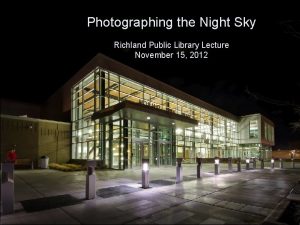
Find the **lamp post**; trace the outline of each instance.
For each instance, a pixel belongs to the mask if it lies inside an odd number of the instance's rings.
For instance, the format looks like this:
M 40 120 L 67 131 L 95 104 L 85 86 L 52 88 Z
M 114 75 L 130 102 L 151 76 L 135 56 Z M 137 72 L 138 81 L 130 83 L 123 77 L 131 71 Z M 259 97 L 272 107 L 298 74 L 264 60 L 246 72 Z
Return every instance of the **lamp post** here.
M 241 172 L 241 158 L 237 158 L 237 171 L 240 172 Z
M 273 157 L 271 160 L 271 168 L 274 169 L 275 165 L 274 166 L 275 163 Z
M 253 158 L 253 169 L 256 169 L 256 158 Z
M 96 161 L 94 160 L 87 160 L 87 166 L 86 183 L 86 199 L 94 199 L 96 194 L 96 177 L 95 173 Z
M 261 159 L 261 169 L 264 169 L 264 159 Z
M 200 158 L 196 158 L 197 162 L 197 178 L 200 178 L 200 174 L 201 162 L 202 159 Z
M 216 157 L 214 161 L 215 169 L 215 175 L 221 174 L 220 173 L 220 164 L 219 166 L 220 161 L 219 158 Z
M 142 162 L 143 160 L 142 165 L 142 188 L 147 189 L 145 188 L 149 188 L 149 159 L 143 159 Z
M 249 170 L 250 168 L 250 159 L 248 157 L 246 160 L 246 170 Z
M 182 164 L 181 166 L 183 158 L 177 158 L 176 161 L 177 159 L 176 172 L 176 183 L 178 183 L 182 182 L 183 178 L 182 169 Z
M 4 215 L 6 214 L 10 214 L 14 213 L 14 203 L 15 199 L 14 192 L 14 164 L 9 162 L 10 163 L 2 163 L 1 165 L 1 169 L 2 173 L 1 176 L 2 176 L 1 183 L 1 192 L 2 208 L 2 212 L 0 212 Z

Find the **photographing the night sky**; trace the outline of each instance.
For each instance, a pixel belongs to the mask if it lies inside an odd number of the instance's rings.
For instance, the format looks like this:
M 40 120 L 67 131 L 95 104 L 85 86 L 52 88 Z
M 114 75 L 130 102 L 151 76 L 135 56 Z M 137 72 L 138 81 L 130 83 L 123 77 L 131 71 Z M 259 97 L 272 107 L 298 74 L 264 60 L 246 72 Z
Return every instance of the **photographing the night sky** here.
M 27 102 L 42 103 L 77 72 L 82 66 L 98 53 L 102 53 L 112 58 L 173 86 L 185 92 L 237 115 L 244 115 L 254 113 L 260 113 L 271 119 L 275 124 L 275 149 L 281 148 L 290 149 L 300 147 L 300 131 L 293 129 L 291 123 L 300 121 L 300 115 L 296 113 L 296 109 L 300 107 L 300 79 L 298 74 L 300 58 L 300 18 L 293 15 L 285 16 L 278 14 L 271 14 L 267 17 L 255 13 L 244 15 L 257 21 L 253 30 L 235 28 L 214 30 L 190 28 L 183 29 L 175 28 L 168 30 L 161 28 L 139 30 L 134 28 L 125 30 L 120 29 L 87 27 L 87 16 L 97 16 L 123 18 L 145 18 L 158 15 L 132 16 L 119 16 L 110 14 L 106 12 L 106 16 L 100 14 L 101 10 L 95 12 L 87 11 L 71 11 L 57 10 L 51 13 L 43 10 L 33 10 L 19 13 L 18 17 L 12 17 L 6 25 L 7 31 L 6 42 L 8 46 L 6 57 L 9 69 L 5 76 L 5 85 L 2 81 L 1 97 Z M 118 49 L 113 47 L 113 41 L 129 41 L 175 41 L 180 40 L 186 42 L 204 41 L 215 42 L 230 42 L 230 49 L 212 49 L 208 60 L 150 59 L 134 59 L 134 49 Z M 220 16 L 207 13 L 194 14 L 184 17 L 196 19 L 200 16 Z M 160 18 L 175 18 L 183 15 L 169 16 L 165 15 Z M 240 15 L 235 15 L 223 13 L 224 17 L 234 17 Z M 21 24 L 17 18 L 22 18 Z

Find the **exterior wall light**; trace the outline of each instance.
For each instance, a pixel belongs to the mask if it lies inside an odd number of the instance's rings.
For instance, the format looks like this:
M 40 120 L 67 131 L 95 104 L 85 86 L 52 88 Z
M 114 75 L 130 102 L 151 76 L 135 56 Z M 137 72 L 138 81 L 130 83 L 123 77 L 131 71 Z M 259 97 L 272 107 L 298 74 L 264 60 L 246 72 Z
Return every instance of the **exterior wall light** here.
M 147 118 L 147 120 L 150 120 L 151 119 L 148 115 Z
M 250 159 L 246 159 L 246 163 L 250 163 Z
M 219 165 L 219 159 L 215 159 L 215 164 L 218 165 Z
M 274 165 L 275 167 L 274 163 L 275 165 L 274 160 L 272 157 L 271 161 L 271 165 L 272 169 L 274 169 Z

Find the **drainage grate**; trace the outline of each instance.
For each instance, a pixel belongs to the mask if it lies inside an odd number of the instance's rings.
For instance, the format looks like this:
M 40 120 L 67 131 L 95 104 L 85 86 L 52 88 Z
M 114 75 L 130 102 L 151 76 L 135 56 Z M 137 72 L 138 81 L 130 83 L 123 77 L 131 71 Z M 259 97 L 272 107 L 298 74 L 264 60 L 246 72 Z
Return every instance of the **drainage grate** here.
M 140 191 L 140 189 L 132 187 L 125 185 L 122 185 L 118 186 L 110 187 L 108 188 L 98 189 L 96 193 L 98 197 L 107 198 L 111 197 L 116 196 L 127 194 L 135 192 Z
M 45 210 L 50 209 L 57 208 L 65 206 L 73 205 L 81 203 L 83 201 L 82 199 L 78 199 L 68 194 L 64 195 L 63 195 L 47 197 L 35 199 L 21 201 L 21 203 L 23 207 L 26 212 L 32 212 Z

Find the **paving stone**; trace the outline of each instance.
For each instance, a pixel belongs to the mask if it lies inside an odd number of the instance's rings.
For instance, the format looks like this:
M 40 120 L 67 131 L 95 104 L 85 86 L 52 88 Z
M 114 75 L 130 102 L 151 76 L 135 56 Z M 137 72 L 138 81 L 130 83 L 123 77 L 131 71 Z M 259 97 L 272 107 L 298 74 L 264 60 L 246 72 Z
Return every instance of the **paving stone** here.
M 187 211 L 181 211 L 181 212 L 174 214 L 170 215 L 154 222 L 157 224 L 174 224 L 179 223 L 183 220 L 194 215 L 194 213 Z
M 146 204 L 152 203 L 151 201 L 145 200 L 139 200 L 141 201 L 137 201 L 127 204 L 129 203 L 126 203 L 123 205 L 116 207 L 121 210 L 126 210 L 142 206 Z
M 270 214 L 271 210 L 271 209 L 259 207 L 250 205 L 247 205 L 241 209 L 241 211 L 250 213 L 254 213 L 260 215 L 266 216 Z
M 206 197 L 202 197 L 195 199 L 192 200 L 195 201 L 207 204 L 213 205 L 221 201 L 221 200 L 216 199 L 214 198 L 208 197 L 204 196 Z
M 201 224 L 225 224 L 225 222 L 224 221 L 213 218 L 209 218 L 203 221 L 201 221 Z

